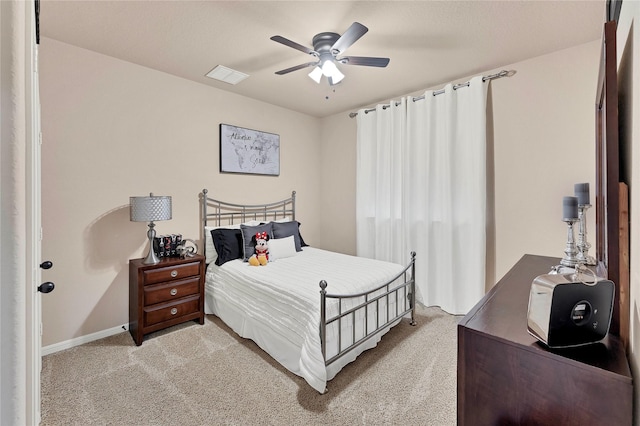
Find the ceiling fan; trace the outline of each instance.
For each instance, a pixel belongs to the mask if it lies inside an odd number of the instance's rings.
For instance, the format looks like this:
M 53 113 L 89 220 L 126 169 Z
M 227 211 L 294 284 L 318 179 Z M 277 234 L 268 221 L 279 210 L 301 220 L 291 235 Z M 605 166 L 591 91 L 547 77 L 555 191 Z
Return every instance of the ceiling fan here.
M 316 66 L 308 75 L 319 84 L 323 74 L 327 77 L 330 85 L 334 85 L 340 82 L 344 76 L 337 67 L 336 63 L 348 65 L 354 65 L 380 67 L 386 67 L 390 60 L 389 58 L 346 56 L 341 56 L 347 49 L 367 32 L 368 28 L 355 21 L 342 35 L 331 32 L 325 32 L 315 35 L 312 40 L 313 49 L 309 48 L 278 35 L 271 37 L 272 40 L 301 51 L 312 56 L 317 60 L 278 71 L 275 74 L 282 75 L 309 67 Z

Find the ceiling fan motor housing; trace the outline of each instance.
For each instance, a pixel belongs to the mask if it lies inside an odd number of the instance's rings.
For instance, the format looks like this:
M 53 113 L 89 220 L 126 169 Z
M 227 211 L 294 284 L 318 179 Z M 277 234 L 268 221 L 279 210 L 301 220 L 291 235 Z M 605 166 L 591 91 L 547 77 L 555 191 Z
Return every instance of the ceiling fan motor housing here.
M 324 32 L 318 34 L 314 36 L 312 42 L 314 49 L 314 51 L 321 55 L 324 53 L 330 53 L 333 55 L 339 54 L 339 52 L 331 52 L 331 48 L 340 37 L 340 35 L 336 33 L 330 32 Z

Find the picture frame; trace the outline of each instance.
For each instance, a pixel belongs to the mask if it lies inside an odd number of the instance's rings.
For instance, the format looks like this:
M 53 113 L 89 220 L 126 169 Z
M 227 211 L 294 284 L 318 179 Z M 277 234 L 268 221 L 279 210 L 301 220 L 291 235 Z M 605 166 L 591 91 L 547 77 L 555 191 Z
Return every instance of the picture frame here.
M 276 134 L 220 123 L 220 173 L 227 173 L 252 174 L 258 175 L 279 176 L 280 172 L 280 136 Z

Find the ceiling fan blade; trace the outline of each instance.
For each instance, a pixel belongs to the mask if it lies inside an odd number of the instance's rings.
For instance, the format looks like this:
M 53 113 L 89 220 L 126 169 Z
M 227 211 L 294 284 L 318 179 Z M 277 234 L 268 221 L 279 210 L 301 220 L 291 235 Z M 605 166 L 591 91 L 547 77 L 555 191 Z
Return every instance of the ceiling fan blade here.
M 391 59 L 387 58 L 367 57 L 348 56 L 347 57 L 343 57 L 337 60 L 341 63 L 349 65 L 371 66 L 378 67 L 386 67 Z
M 292 41 L 281 36 L 275 35 L 277 36 L 272 36 L 270 39 L 277 42 L 289 47 L 299 50 L 305 53 L 313 55 L 314 54 L 318 55 L 317 54 L 316 52 L 311 49 Z
M 310 62 L 303 64 L 298 65 L 290 68 L 285 69 L 275 72 L 275 74 L 282 75 L 298 70 L 309 67 L 320 64 L 319 63 L 319 61 L 315 61 L 317 62 Z
M 349 47 L 365 34 L 368 30 L 368 28 L 358 22 L 354 22 L 345 32 L 334 44 L 331 49 L 332 53 L 338 51 L 334 54 L 341 54 Z

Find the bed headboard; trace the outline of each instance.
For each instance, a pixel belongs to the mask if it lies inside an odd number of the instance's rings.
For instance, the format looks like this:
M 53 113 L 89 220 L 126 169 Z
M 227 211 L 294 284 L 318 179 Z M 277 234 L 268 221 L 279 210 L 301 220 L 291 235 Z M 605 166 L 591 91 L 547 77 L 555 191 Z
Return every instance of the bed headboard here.
M 295 204 L 296 192 L 292 190 L 291 197 L 279 201 L 262 204 L 237 204 L 217 200 L 209 197 L 207 189 L 204 189 L 200 195 L 201 209 L 201 223 L 203 242 L 206 241 L 206 235 L 205 226 L 223 226 L 246 222 L 250 220 L 269 221 L 276 220 L 288 217 L 292 220 L 295 220 Z

